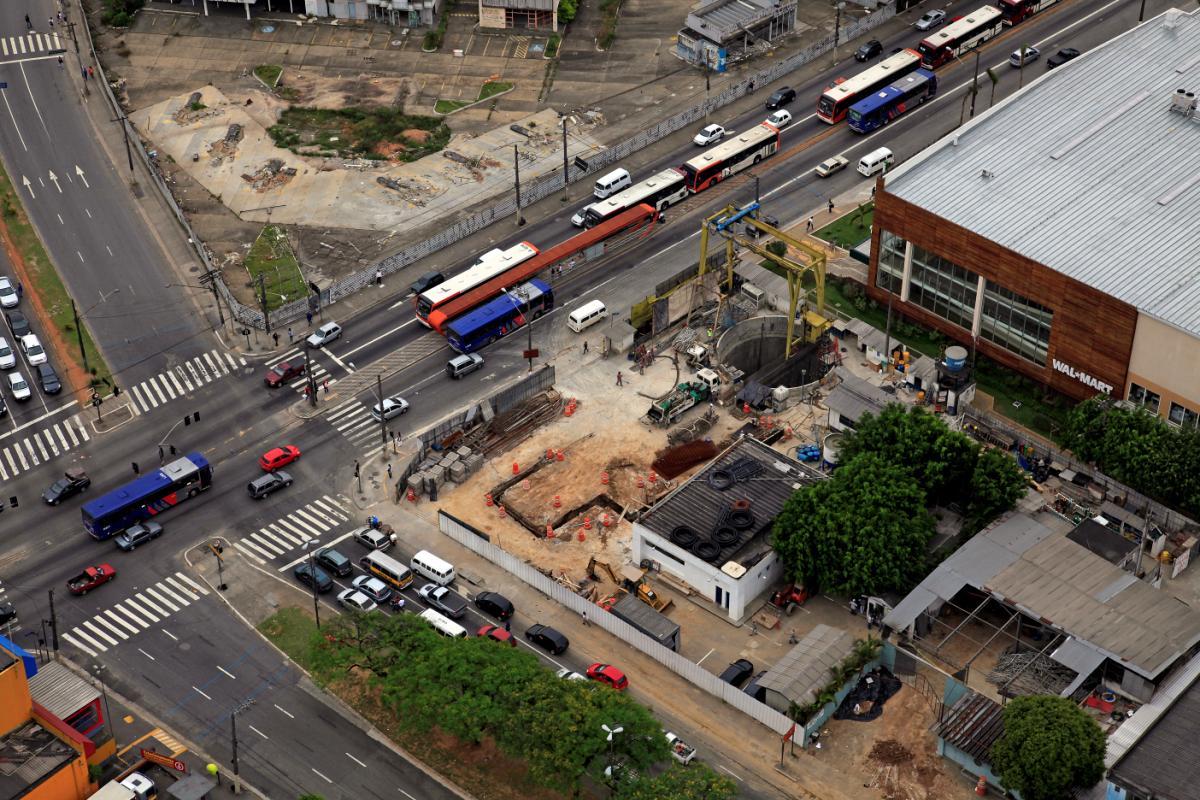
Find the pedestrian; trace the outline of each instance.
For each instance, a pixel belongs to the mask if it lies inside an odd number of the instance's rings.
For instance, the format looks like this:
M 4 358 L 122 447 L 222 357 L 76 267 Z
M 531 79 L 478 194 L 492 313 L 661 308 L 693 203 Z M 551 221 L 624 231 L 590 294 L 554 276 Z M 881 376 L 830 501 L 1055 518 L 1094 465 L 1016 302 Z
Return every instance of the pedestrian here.
M 622 372 L 618 370 L 616 378 L 616 386 L 623 386 L 623 379 Z
M 160 466 L 164 463 L 164 449 L 162 445 L 158 445 L 158 453 L 160 462 Z
M 871 198 L 874 199 L 875 197 L 876 192 L 876 188 L 874 185 L 871 190 Z
M 87 69 L 87 74 L 89 79 L 95 78 L 94 77 L 94 71 L 92 66 L 88 66 Z
M 323 390 L 326 395 L 329 391 L 329 380 L 327 377 L 323 382 Z
M 290 343 L 294 342 L 294 334 L 292 328 L 289 326 L 287 330 L 288 338 Z
M 506 632 L 510 632 L 511 630 L 511 621 L 509 620 L 505 620 L 504 624 L 504 628 Z
M 586 354 L 589 352 L 589 347 L 588 342 L 589 341 L 585 340 L 583 346 L 583 353 Z
M 17 291 L 18 299 L 21 299 L 23 296 L 23 286 L 22 282 L 18 281 L 17 286 Z
M 806 232 L 813 232 L 815 227 L 814 222 L 814 217 L 810 216 L 806 224 Z
M 54 21 L 52 17 L 48 20 L 49 28 L 53 29 L 54 25 Z
M 140 470 L 139 466 L 137 462 L 131 462 L 131 467 L 133 472 L 135 476 L 140 475 Z
M 58 65 L 62 68 L 64 63 L 63 58 L 60 54 L 57 59 Z
M 272 333 L 272 334 L 274 341 L 275 346 L 278 347 L 279 343 L 279 338 L 280 338 L 278 333 L 277 331 Z
M 32 25 L 31 20 L 28 14 L 25 14 L 25 21 L 28 30 L 32 30 Z
M 376 283 L 378 287 L 382 288 L 383 284 L 382 282 L 383 278 L 383 274 L 381 269 L 377 269 L 375 277 L 376 277 Z
M 81 73 L 82 79 L 86 81 L 88 77 L 87 70 L 86 68 L 82 67 L 81 68 Z
M 589 624 L 586 610 L 581 613 L 582 621 L 584 626 L 589 626 Z
M 306 316 L 307 324 L 311 327 L 312 322 L 313 318 L 313 315 L 311 311 L 307 311 Z
M 386 465 L 387 469 L 388 478 L 392 480 L 393 474 L 393 468 L 391 462 Z
M 829 213 L 833 213 L 835 209 L 835 205 L 831 197 L 828 201 L 828 209 Z

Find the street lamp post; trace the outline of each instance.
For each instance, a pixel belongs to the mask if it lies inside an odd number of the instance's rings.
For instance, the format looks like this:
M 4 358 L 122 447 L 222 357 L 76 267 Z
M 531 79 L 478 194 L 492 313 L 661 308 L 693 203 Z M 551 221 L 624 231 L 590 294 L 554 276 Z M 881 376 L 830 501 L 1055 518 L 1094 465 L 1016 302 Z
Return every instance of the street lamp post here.
M 606 734 L 608 745 L 607 775 L 606 776 L 609 780 L 611 791 L 613 784 L 613 779 L 615 776 L 615 771 L 613 760 L 613 755 L 614 739 L 616 735 L 623 732 L 623 726 L 618 726 L 610 727 L 606 724 L 602 724 L 602 729 Z
M 316 577 L 314 558 L 316 548 L 320 545 L 319 539 L 310 539 L 304 543 L 303 549 L 308 552 L 308 561 L 310 569 L 309 574 L 313 597 L 314 609 L 314 615 L 317 629 L 320 630 L 318 590 L 318 585 Z
M 93 664 L 92 669 L 93 682 L 101 688 L 104 715 L 110 736 L 115 744 L 115 733 L 112 724 L 107 696 L 106 687 L 100 675 L 100 671 L 106 668 L 102 665 L 98 664 Z

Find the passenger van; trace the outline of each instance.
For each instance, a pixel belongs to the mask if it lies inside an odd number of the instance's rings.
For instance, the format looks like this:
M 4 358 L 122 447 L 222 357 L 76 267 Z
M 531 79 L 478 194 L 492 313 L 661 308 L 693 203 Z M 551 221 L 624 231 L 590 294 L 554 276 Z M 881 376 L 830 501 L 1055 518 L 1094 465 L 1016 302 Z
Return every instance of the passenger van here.
M 410 562 L 411 567 L 414 572 L 441 586 L 448 586 L 455 580 L 456 574 L 453 565 L 441 559 L 428 551 L 422 550 L 414 555 Z
M 418 616 L 430 624 L 439 634 L 452 638 L 465 638 L 467 634 L 467 630 L 443 615 L 432 609 L 425 609 Z
M 883 170 L 894 163 L 895 157 L 891 150 L 886 147 L 880 147 L 862 157 L 857 167 L 857 171 L 868 177 Z
M 596 182 L 594 188 L 594 198 L 602 200 L 632 185 L 630 173 L 623 168 L 619 168 L 599 178 Z
M 601 321 L 607 316 L 607 309 L 603 302 L 597 300 L 593 300 L 577 308 L 568 315 L 567 324 L 569 328 L 577 333 L 581 332 L 588 327 Z
M 452 358 L 447 362 L 446 371 L 450 378 L 454 379 L 458 379 L 482 367 L 484 363 L 484 359 L 476 353 L 461 354 Z
M 368 553 L 360 559 L 360 564 L 367 573 L 382 580 L 397 590 L 402 590 L 410 586 L 413 582 L 414 578 L 411 570 L 392 557 L 380 551 L 376 550 Z

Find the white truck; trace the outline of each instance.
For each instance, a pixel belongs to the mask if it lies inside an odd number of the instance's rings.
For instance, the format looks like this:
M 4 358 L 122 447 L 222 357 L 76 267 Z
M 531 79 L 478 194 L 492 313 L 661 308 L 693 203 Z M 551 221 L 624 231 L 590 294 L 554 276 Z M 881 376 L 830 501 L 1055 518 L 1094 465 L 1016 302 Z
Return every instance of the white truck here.
M 687 765 L 693 760 L 696 754 L 695 749 L 681 740 L 678 736 L 673 733 L 668 731 L 663 731 L 664 735 L 670 748 L 672 757 L 682 765 Z

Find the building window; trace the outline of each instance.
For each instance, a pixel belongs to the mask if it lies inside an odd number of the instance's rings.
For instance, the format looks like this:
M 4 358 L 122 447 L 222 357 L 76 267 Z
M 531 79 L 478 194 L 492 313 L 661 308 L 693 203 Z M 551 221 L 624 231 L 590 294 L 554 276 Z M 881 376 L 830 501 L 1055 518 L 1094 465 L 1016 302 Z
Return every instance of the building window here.
M 1198 413 L 1172 401 L 1167 419 L 1172 423 L 1184 427 L 1197 427 Z
M 1133 403 L 1142 406 L 1147 410 L 1156 415 L 1158 415 L 1161 397 L 1158 394 L 1139 385 L 1131 382 L 1129 387 L 1128 400 Z
M 931 312 L 941 318 L 967 330 L 971 330 L 977 298 L 978 275 L 973 272 L 915 245 L 913 253 L 909 301 Z
M 1040 366 L 1045 366 L 1053 316 L 1053 311 L 1010 290 L 988 281 L 985 291 L 980 333 L 982 337 Z
M 876 283 L 877 287 L 896 295 L 900 295 L 902 290 L 904 259 L 906 240 L 886 230 L 881 233 Z

